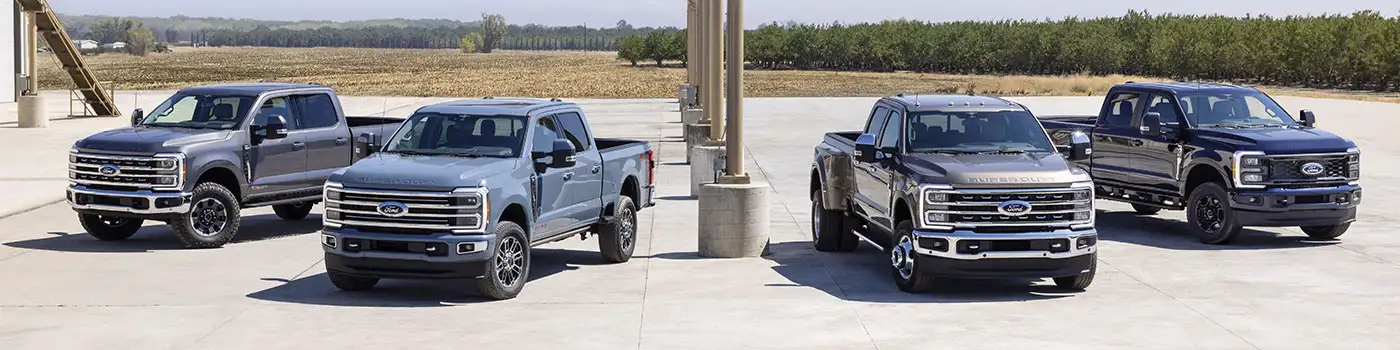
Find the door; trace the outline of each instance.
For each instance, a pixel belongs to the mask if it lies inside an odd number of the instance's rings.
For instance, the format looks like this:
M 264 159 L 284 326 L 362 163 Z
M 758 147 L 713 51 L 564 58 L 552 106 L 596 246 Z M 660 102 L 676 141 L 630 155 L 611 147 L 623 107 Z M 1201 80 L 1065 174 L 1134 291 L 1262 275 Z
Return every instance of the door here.
M 554 141 L 562 136 L 552 117 L 542 117 L 537 120 L 532 137 L 531 148 L 536 164 L 545 164 L 537 167 L 535 192 L 536 218 L 532 231 L 532 241 L 556 234 L 572 226 L 574 222 L 567 212 L 572 203 L 565 188 L 567 182 L 571 179 L 574 168 L 555 168 L 546 166 L 552 161 L 552 156 L 547 156 L 552 150 Z M 534 157 L 534 154 L 547 154 L 541 157 Z
M 1163 125 L 1182 125 L 1182 110 L 1171 96 L 1166 94 L 1152 94 L 1145 110 L 1140 116 L 1134 118 L 1133 124 L 1138 128 L 1138 135 L 1131 143 L 1135 148 L 1133 152 L 1136 156 L 1131 160 L 1134 170 L 1133 181 L 1149 187 L 1150 191 L 1166 195 L 1178 195 L 1178 181 L 1180 176 L 1181 146 L 1175 139 L 1169 139 L 1166 135 L 1148 136 L 1141 134 L 1142 128 L 1163 127 L 1142 124 L 1142 115 L 1153 112 L 1160 113 Z
M 574 176 L 565 183 L 566 194 L 574 199 L 574 205 L 570 210 L 570 215 L 578 224 L 591 223 L 601 217 L 604 204 L 602 200 L 603 176 L 603 161 L 599 150 L 589 134 L 580 113 L 575 112 L 558 113 L 555 117 L 566 138 L 574 147 L 576 154 L 576 164 L 572 171 Z
M 879 185 L 872 173 L 875 164 L 861 161 L 852 155 L 852 162 L 854 169 L 854 179 L 856 190 L 853 197 L 857 206 L 858 212 L 873 222 L 882 208 L 879 204 L 880 200 L 874 199 L 873 193 L 877 192 Z M 888 120 L 891 109 L 884 106 L 877 106 L 872 112 L 871 116 L 863 133 L 874 135 L 877 139 L 877 145 L 879 136 L 883 133 L 885 124 Z
M 249 162 L 251 175 L 249 197 L 273 194 L 294 189 L 304 182 L 307 159 L 304 134 L 298 132 L 299 127 L 288 97 L 268 98 L 256 112 L 252 125 L 265 125 L 268 118 L 272 116 L 282 116 L 287 122 L 287 137 L 279 139 L 262 139 L 261 143 L 249 147 Z M 266 134 L 263 130 L 256 134 Z
M 894 228 L 891 185 L 892 177 L 891 161 L 877 161 L 870 164 L 866 173 L 867 181 L 860 185 L 860 191 L 868 197 L 873 207 L 871 221 L 891 232 Z M 876 148 L 876 159 L 894 159 L 899 152 L 889 153 L 880 150 L 892 148 L 898 149 L 900 145 L 904 123 L 903 115 L 898 111 L 891 111 L 882 131 L 877 139 Z
M 1110 95 L 1091 136 L 1093 151 L 1091 157 L 1091 162 L 1095 181 L 1102 181 L 1109 185 L 1120 186 L 1132 182 L 1129 174 L 1134 170 L 1131 161 L 1134 157 L 1135 148 L 1134 143 L 1140 132 L 1133 127 L 1133 121 L 1141 109 L 1143 97 L 1139 92 L 1118 92 Z
M 304 181 L 298 188 L 319 188 L 332 173 L 340 169 L 352 165 L 353 147 L 348 126 L 342 122 L 333 99 L 329 94 L 321 93 L 319 94 L 292 96 L 292 101 L 300 129 L 297 133 L 302 134 L 306 147 L 307 162 Z

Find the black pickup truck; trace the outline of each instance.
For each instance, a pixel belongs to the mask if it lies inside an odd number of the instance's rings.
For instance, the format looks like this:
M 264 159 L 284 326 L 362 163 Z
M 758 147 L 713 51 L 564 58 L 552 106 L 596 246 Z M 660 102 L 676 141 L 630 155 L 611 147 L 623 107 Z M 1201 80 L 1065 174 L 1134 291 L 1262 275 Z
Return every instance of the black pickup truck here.
M 404 119 L 380 117 L 345 117 L 338 96 L 328 87 L 304 84 L 255 83 L 187 88 L 171 96 L 148 115 L 138 108 L 132 115 L 132 126 L 105 131 L 77 141 L 70 152 L 67 198 L 89 235 L 102 240 L 123 240 L 138 232 L 144 220 L 166 221 L 187 248 L 219 247 L 229 242 L 238 231 L 241 209 L 271 205 L 278 216 L 290 220 L 304 219 L 321 199 L 323 182 L 332 174 L 368 154 L 363 140 L 397 129 Z
M 1096 274 L 1097 242 L 1091 178 L 1067 159 L 1084 159 L 1091 153 L 1086 135 L 1055 146 L 1033 114 L 1020 104 L 997 98 L 972 96 L 898 96 L 883 98 L 875 104 L 863 131 L 829 133 L 815 149 L 811 180 L 813 242 L 818 251 L 849 251 L 856 248 L 859 237 L 886 251 L 896 285 L 905 292 L 920 292 L 932 286 L 934 277 L 987 278 L 1051 277 L 1061 287 L 1081 290 L 1089 286 Z
M 1208 244 L 1227 244 L 1237 237 L 1244 226 L 1297 226 L 1314 239 L 1334 239 L 1342 235 L 1354 220 L 1361 197 L 1360 174 L 1360 151 L 1354 142 L 1314 127 L 1314 114 L 1304 109 L 1296 120 L 1269 96 L 1253 88 L 1222 84 L 1177 82 L 1161 83 L 1129 83 L 1111 88 L 1098 116 L 1047 116 L 1040 119 L 1053 138 L 1062 140 L 1076 134 L 1090 133 L 1094 151 L 1092 157 L 1077 164 L 1091 172 L 1099 198 L 1131 203 L 1138 214 L 1151 215 L 1162 209 L 1185 210 L 1195 237 Z

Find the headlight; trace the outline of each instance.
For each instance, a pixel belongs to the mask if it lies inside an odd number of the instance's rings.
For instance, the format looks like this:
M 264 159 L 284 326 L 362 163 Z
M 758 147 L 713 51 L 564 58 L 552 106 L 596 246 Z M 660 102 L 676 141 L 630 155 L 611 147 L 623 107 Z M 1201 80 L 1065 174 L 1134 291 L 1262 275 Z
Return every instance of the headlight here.
M 1348 150 L 1348 161 L 1349 167 L 1348 178 L 1355 180 L 1359 180 L 1360 174 L 1360 153 L 1359 148 L 1352 148 Z
M 918 209 L 922 216 L 922 226 L 926 227 L 933 226 L 947 226 L 950 221 L 949 215 L 947 213 L 949 206 L 954 200 L 951 194 L 952 187 L 945 185 L 924 185 L 920 187 L 920 194 L 922 198 L 922 202 Z
M 1262 183 L 1267 181 L 1268 171 L 1268 161 L 1262 152 L 1251 152 L 1236 152 L 1234 155 L 1232 172 L 1236 184 L 1243 187 L 1262 187 Z
M 155 172 L 160 175 L 165 175 L 169 177 L 161 177 L 156 179 L 155 185 L 159 187 L 178 187 L 182 185 L 186 176 L 186 169 L 183 164 L 184 154 L 155 154 L 156 161 L 155 168 L 160 169 Z

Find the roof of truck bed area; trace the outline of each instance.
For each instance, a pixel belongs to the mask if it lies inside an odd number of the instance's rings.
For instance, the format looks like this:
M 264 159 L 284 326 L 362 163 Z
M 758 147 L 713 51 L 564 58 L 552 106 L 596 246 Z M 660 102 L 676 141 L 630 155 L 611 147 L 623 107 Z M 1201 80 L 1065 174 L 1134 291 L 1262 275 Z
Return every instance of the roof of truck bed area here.
M 480 99 L 465 99 L 439 103 L 423 107 L 417 112 L 424 113 L 432 113 L 478 115 L 512 115 L 525 116 L 534 110 L 547 107 L 567 106 L 572 104 L 556 100 L 531 99 L 527 98 L 482 98 Z

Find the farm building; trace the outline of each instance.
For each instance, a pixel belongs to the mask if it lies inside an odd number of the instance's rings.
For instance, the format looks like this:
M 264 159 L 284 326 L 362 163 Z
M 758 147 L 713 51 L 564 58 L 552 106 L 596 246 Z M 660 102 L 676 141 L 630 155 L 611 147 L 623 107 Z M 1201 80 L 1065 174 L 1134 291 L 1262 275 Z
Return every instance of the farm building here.
M 23 90 L 23 81 L 17 78 L 21 73 L 26 71 L 25 63 L 27 56 L 23 50 L 26 45 L 25 38 L 27 31 L 22 29 L 26 23 L 23 14 L 15 2 L 6 2 L 7 5 L 0 5 L 0 7 L 8 7 L 7 13 L 0 13 L 0 103 L 11 103 L 16 101 L 17 97 Z
M 109 50 L 121 50 L 126 48 L 127 44 L 124 42 L 112 42 L 114 43 L 102 44 L 101 47 Z
M 100 46 L 98 42 L 94 40 L 88 40 L 74 40 L 73 42 L 75 46 L 80 50 L 97 50 Z

